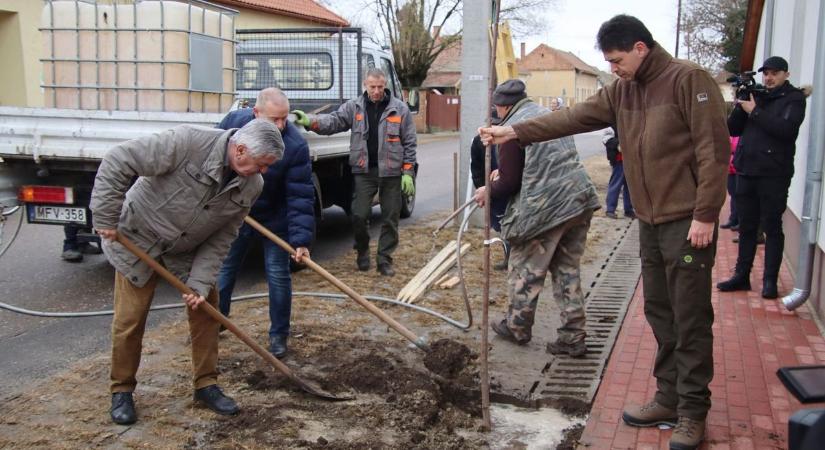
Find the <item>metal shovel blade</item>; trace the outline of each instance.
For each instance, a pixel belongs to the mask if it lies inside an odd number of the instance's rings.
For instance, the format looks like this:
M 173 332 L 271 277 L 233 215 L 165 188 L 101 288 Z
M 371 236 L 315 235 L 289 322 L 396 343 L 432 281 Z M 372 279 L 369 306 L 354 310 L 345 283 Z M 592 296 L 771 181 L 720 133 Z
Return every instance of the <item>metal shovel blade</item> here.
M 320 398 L 337 401 L 350 400 L 355 397 L 343 397 L 334 395 L 300 378 L 285 364 L 280 361 L 211 305 L 207 303 L 202 303 L 198 307 L 203 309 L 215 320 L 229 330 L 273 367 L 291 380 L 304 391 Z M 196 294 L 189 287 L 127 238 L 118 232 L 117 241 L 147 264 L 157 273 L 179 291 L 184 294 Z

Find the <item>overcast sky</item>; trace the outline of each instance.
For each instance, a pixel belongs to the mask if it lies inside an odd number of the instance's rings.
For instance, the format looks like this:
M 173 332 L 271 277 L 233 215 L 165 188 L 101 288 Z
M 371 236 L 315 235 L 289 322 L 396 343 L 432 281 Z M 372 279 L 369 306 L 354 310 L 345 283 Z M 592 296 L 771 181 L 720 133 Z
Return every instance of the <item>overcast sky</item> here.
M 602 23 L 617 14 L 628 14 L 639 18 L 650 30 L 655 40 L 661 44 L 672 55 L 675 48 L 675 34 L 677 10 L 677 0 L 621 0 L 558 0 L 558 11 L 544 13 L 550 24 L 550 29 L 542 35 L 526 39 L 528 52 L 539 44 L 544 43 L 556 48 L 572 52 L 589 64 L 603 70 L 608 70 L 608 66 L 605 62 L 601 52 L 595 49 L 595 37 L 599 27 Z M 520 44 L 514 41 L 514 50 L 518 57 Z
M 556 48 L 572 52 L 589 64 L 604 70 L 608 69 L 601 53 L 594 49 L 596 32 L 601 24 L 616 14 L 625 13 L 635 16 L 644 22 L 658 42 L 670 53 L 674 53 L 677 0 L 556 0 L 557 5 L 554 10 L 537 12 L 544 16 L 550 25 L 548 31 L 539 36 L 523 39 L 514 39 L 513 46 L 517 57 L 519 56 L 520 42 L 525 41 L 527 53 L 542 42 Z M 366 24 L 374 17 L 374 13 L 363 8 L 364 2 L 357 0 L 328 0 L 331 9 L 348 19 L 355 25 Z

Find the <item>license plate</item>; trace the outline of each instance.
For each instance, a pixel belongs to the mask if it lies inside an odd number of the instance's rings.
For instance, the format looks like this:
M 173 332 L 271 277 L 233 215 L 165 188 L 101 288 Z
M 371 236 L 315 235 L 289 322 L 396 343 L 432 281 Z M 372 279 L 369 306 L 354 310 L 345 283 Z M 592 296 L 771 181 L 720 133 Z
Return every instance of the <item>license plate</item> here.
M 71 223 L 86 225 L 88 216 L 86 207 L 52 206 L 54 205 L 37 205 L 27 204 L 28 216 L 28 222 L 33 223 L 68 224 Z

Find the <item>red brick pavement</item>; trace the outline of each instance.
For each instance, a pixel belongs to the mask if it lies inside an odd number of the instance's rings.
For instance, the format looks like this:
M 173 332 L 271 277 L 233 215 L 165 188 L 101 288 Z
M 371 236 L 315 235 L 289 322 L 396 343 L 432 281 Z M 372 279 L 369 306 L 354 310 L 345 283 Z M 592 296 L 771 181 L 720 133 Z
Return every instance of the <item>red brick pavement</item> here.
M 707 419 L 706 440 L 701 449 L 787 449 L 787 420 L 792 413 L 803 407 L 784 387 L 774 373 L 781 366 L 808 364 L 825 364 L 825 338 L 805 306 L 794 312 L 787 312 L 778 300 L 761 299 L 761 278 L 763 266 L 763 250 L 760 246 L 751 276 L 753 291 L 724 293 L 714 290 L 712 301 L 716 315 L 713 327 L 715 376 L 710 385 L 712 393 L 712 406 Z M 656 389 L 652 371 L 656 345 L 654 336 L 644 317 L 641 282 L 629 306 L 628 312 L 612 353 L 581 439 L 581 449 L 667 449 L 671 431 L 654 428 L 636 428 L 625 425 L 620 418 L 625 407 L 644 403 L 652 399 Z M 736 233 L 721 229 L 714 273 L 714 284 L 730 276 L 736 261 L 737 245 L 731 242 Z M 779 279 L 780 296 L 789 293 L 793 287 L 793 278 L 784 264 Z M 805 404 L 805 408 L 823 406 Z

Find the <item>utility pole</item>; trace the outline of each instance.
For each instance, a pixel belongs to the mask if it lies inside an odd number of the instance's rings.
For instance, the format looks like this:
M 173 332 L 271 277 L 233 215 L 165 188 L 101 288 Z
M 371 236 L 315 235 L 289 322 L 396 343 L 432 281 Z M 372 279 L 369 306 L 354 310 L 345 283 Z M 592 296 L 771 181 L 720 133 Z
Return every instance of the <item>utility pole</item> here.
M 470 151 L 470 146 L 478 128 L 486 123 L 490 108 L 489 99 L 487 95 L 490 81 L 490 57 L 491 53 L 489 28 L 492 14 L 489 0 L 465 0 L 464 6 L 461 61 L 460 128 L 460 147 L 459 168 L 460 204 L 468 200 Z
M 676 40 L 674 57 L 677 58 L 679 57 L 680 37 L 681 20 L 682 10 L 682 0 L 678 0 L 677 13 L 676 36 Z

